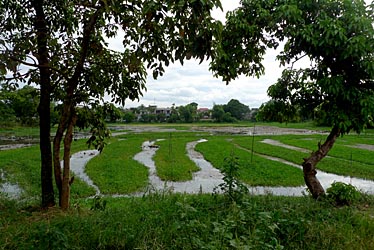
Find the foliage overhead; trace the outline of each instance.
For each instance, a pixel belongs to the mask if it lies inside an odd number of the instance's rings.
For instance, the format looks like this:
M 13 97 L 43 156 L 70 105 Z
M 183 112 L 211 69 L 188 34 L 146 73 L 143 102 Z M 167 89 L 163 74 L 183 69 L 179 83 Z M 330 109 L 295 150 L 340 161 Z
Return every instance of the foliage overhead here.
M 366 5 L 362 0 L 341 0 L 337 1 L 325 0 L 289 0 L 281 1 L 243 0 L 241 7 L 228 14 L 225 28 L 222 35 L 222 41 L 217 50 L 218 55 L 212 63 L 210 68 L 227 83 L 242 74 L 249 75 L 258 75 L 263 73 L 263 67 L 261 61 L 266 49 L 271 48 L 276 48 L 280 42 L 284 42 L 284 48 L 277 58 L 282 66 L 288 66 L 278 81 L 268 89 L 268 94 L 273 100 L 282 102 L 289 106 L 297 105 L 313 113 L 315 109 L 328 115 L 332 126 L 336 128 L 343 134 L 353 130 L 360 132 L 373 121 L 374 107 L 374 46 L 373 8 L 374 4 Z M 310 67 L 301 69 L 295 69 L 295 62 L 306 56 L 310 61 Z
M 0 72 L 3 79 L 15 79 L 21 82 L 38 83 L 39 75 L 38 68 L 43 67 L 50 69 L 52 82 L 51 90 L 56 100 L 63 100 L 67 92 L 74 90 L 74 103 L 88 102 L 90 98 L 101 99 L 106 94 L 112 97 L 113 102 L 124 104 L 126 99 L 137 100 L 145 88 L 146 74 L 146 68 L 150 69 L 155 79 L 164 73 L 164 67 L 178 59 L 182 64 L 185 58 L 196 58 L 201 60 L 212 55 L 212 47 L 213 37 L 217 36 L 221 28 L 220 22 L 214 21 L 210 15 L 210 11 L 215 7 L 221 7 L 219 0 L 203 1 L 152 1 L 148 0 L 116 1 L 98 0 L 86 1 L 63 1 L 43 3 L 43 1 L 34 1 L 43 4 L 48 30 L 47 35 L 48 65 L 38 65 L 37 59 L 37 33 L 34 27 L 34 20 L 36 15 L 31 2 L 3 0 L 0 6 Z M 114 38 L 121 41 L 123 47 L 121 51 L 115 51 L 107 41 Z M 78 80 L 73 87 L 67 82 L 77 76 Z

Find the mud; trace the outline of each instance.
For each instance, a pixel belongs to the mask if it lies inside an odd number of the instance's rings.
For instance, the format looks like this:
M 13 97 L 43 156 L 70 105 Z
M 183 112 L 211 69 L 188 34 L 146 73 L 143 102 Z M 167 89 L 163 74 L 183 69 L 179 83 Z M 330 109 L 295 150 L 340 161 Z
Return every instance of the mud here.
M 304 135 L 311 134 L 326 134 L 326 131 L 320 131 L 304 129 L 284 128 L 275 127 L 271 126 L 255 126 L 253 127 L 191 127 L 191 131 L 199 131 L 208 132 L 212 134 L 232 134 L 255 135 L 281 135 L 292 134 L 296 135 L 300 134 Z
M 239 127 L 228 126 L 216 127 L 211 127 L 195 126 L 191 126 L 187 131 L 198 132 L 207 132 L 213 134 L 233 134 L 254 135 L 252 134 L 261 135 L 271 135 L 294 134 L 327 134 L 327 131 L 320 131 L 304 129 L 286 128 L 282 128 L 270 126 Z M 186 131 L 184 130 L 178 130 L 174 128 L 159 127 L 152 125 L 143 125 L 139 126 L 133 125 L 127 125 L 125 126 L 111 127 L 111 130 L 117 130 L 134 132 L 138 133 L 145 132 L 171 132 Z M 118 132 L 114 132 L 111 134 L 115 134 Z

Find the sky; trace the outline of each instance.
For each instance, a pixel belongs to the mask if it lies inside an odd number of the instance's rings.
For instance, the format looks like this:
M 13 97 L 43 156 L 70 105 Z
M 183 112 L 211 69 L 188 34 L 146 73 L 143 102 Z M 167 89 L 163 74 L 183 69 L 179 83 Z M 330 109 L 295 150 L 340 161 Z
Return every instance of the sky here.
M 178 62 L 169 66 L 165 71 L 164 75 L 156 80 L 152 79 L 152 74 L 149 74 L 146 85 L 147 89 L 143 94 L 139 101 L 131 102 L 129 99 L 125 104 L 125 108 L 137 107 L 142 104 L 146 106 L 151 105 L 156 105 L 159 107 L 170 107 L 174 104 L 177 106 L 186 105 L 192 102 L 197 102 L 200 108 L 212 108 L 214 104 L 226 104 L 232 99 L 236 99 L 250 108 L 258 108 L 263 103 L 269 100 L 267 93 L 268 87 L 275 82 L 281 75 L 282 69 L 279 68 L 279 62 L 275 61 L 277 51 L 268 51 L 264 58 L 265 74 L 260 79 L 242 76 L 235 80 L 231 81 L 228 85 L 220 79 L 214 77 L 212 72 L 209 69 L 209 62 L 205 61 L 199 65 L 199 61 L 191 60 L 185 61 L 183 66 Z M 239 0 L 221 0 L 222 6 L 224 11 L 217 9 L 212 13 L 213 17 L 224 22 L 225 18 L 225 13 L 239 7 Z
M 178 63 L 170 65 L 166 70 L 164 75 L 156 80 L 152 79 L 152 74 L 149 74 L 146 85 L 147 90 L 138 102 L 126 101 L 125 108 L 137 107 L 142 104 L 146 106 L 151 105 L 156 105 L 159 107 L 170 107 L 174 104 L 177 106 L 186 105 L 192 102 L 197 102 L 200 108 L 212 108 L 214 104 L 226 104 L 232 99 L 236 99 L 250 108 L 256 108 L 260 107 L 262 103 L 266 102 L 270 99 L 267 95 L 267 90 L 270 85 L 274 84 L 281 75 L 283 68 L 280 68 L 279 62 L 275 60 L 281 49 L 280 45 L 278 51 L 272 50 L 267 51 L 262 62 L 265 68 L 265 74 L 259 78 L 242 76 L 235 80 L 231 81 L 228 85 L 220 79 L 214 77 L 212 72 L 209 71 L 209 62 L 205 61 L 201 64 L 197 61 L 193 60 L 185 61 L 183 66 Z M 238 7 L 240 0 L 221 0 L 223 11 L 217 9 L 212 14 L 216 19 L 221 20 L 224 24 L 226 11 L 231 11 Z M 297 62 L 294 67 L 305 67 L 311 63 L 305 58 Z M 366 4 L 371 3 L 371 0 L 365 0 Z

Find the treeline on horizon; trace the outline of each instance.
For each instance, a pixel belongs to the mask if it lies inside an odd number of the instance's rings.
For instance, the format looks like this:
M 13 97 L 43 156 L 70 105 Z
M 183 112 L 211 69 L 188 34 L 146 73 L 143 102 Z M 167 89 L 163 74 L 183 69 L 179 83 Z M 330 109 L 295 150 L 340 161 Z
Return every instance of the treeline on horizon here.
M 259 108 L 251 108 L 235 99 L 231 99 L 227 104 L 214 104 L 212 109 L 204 108 L 199 108 L 198 103 L 193 102 L 184 106 L 177 106 L 173 105 L 169 108 L 160 108 L 155 105 L 151 105 L 147 107 L 143 105 L 129 109 L 115 106 L 109 102 L 102 106 L 107 108 L 91 110 L 94 113 L 99 113 L 106 122 L 114 123 L 118 122 L 131 123 L 137 122 L 144 123 L 189 123 L 200 122 L 233 123 L 241 121 L 262 122 L 294 122 L 313 121 L 318 125 L 332 125 L 328 115 L 317 109 L 311 110 L 306 107 L 285 104 L 285 103 L 272 100 L 262 104 Z M 39 89 L 27 85 L 21 88 L 12 90 L 3 88 L 0 89 L 0 108 L 1 124 L 5 125 L 20 124 L 26 126 L 38 126 L 38 120 Z M 51 110 L 51 126 L 58 124 L 59 116 L 59 103 L 52 103 Z M 86 109 L 89 107 L 78 107 L 78 109 Z M 82 114 L 86 112 L 84 112 L 77 112 Z

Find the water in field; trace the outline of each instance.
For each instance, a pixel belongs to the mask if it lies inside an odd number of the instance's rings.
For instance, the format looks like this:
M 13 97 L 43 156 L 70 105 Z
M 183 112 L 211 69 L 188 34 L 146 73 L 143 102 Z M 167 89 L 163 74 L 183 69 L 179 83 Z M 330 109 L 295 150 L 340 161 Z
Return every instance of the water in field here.
M 83 151 L 73 154 L 70 159 L 70 166 L 71 170 L 74 174 L 75 175 L 84 181 L 90 186 L 94 188 L 96 192 L 96 195 L 100 195 L 101 193 L 99 189 L 85 172 L 85 167 L 88 161 L 100 153 L 99 152 L 98 150 L 85 150 L 87 151 Z
M 180 182 L 164 182 L 157 176 L 155 163 L 152 159 L 158 148 L 153 146 L 154 142 L 147 141 L 143 143 L 141 152 L 135 155 L 133 158 L 149 168 L 149 184 L 152 190 L 167 190 L 182 193 L 212 193 L 217 186 L 222 183 L 223 175 L 207 161 L 204 158 L 200 153 L 194 150 L 195 145 L 204 142 L 203 139 L 198 141 L 187 143 L 187 151 L 190 158 L 200 167 L 200 171 L 194 173 L 192 181 Z M 347 183 L 355 186 L 363 192 L 374 194 L 374 182 L 357 178 L 341 176 L 318 171 L 317 177 L 326 190 L 334 181 Z M 71 158 L 71 168 L 75 175 L 76 175 L 85 181 L 96 190 L 96 195 L 100 194 L 99 186 L 98 188 L 84 171 L 84 167 L 89 160 L 99 153 L 95 150 L 89 150 L 74 154 Z M 293 196 L 302 196 L 306 190 L 306 186 L 298 187 L 248 187 L 251 193 L 256 194 L 267 194 Z M 281 161 L 291 166 L 301 168 L 301 166 L 273 157 L 268 157 L 268 159 L 276 161 Z M 113 196 L 118 197 L 123 196 L 119 194 Z M 138 193 L 136 195 L 142 195 Z
M 200 153 L 194 150 L 195 145 L 198 143 L 204 142 L 204 140 L 199 141 L 191 142 L 187 144 L 187 151 L 190 158 L 192 160 L 202 169 L 195 173 L 192 181 L 182 182 L 172 182 L 166 183 L 162 181 L 157 177 L 156 172 L 155 165 L 152 159 L 157 150 L 156 146 L 151 148 L 152 142 L 145 142 L 143 145 L 143 151 L 135 156 L 135 159 L 150 168 L 150 184 L 159 190 L 167 186 L 177 192 L 182 192 L 191 193 L 204 192 L 209 193 L 213 192 L 214 188 L 223 182 L 222 179 L 223 175 L 208 162 L 204 158 Z M 374 182 L 372 181 L 351 177 L 341 176 L 320 171 L 319 170 L 317 176 L 322 185 L 326 190 L 334 182 L 342 182 L 356 186 L 359 189 L 364 192 L 374 194 Z M 268 194 L 292 196 L 303 196 L 306 190 L 306 186 L 294 187 L 262 187 L 257 186 L 253 187 L 249 186 L 250 192 L 254 194 Z M 301 166 L 273 157 L 268 157 L 268 159 L 276 161 L 281 161 L 293 167 L 301 168 Z
M 142 144 L 142 151 L 134 156 L 134 159 L 141 163 L 149 168 L 149 183 L 152 189 L 159 190 L 164 190 L 165 188 L 174 192 L 185 193 L 212 193 L 215 187 L 222 183 L 222 174 L 209 163 L 210 162 L 205 161 L 202 155 L 194 150 L 195 145 L 202 141 L 191 142 L 187 144 L 187 148 L 188 154 L 192 161 L 196 162 L 196 165 L 200 167 L 200 171 L 193 173 L 193 180 L 184 182 L 167 182 L 163 181 L 157 176 L 155 163 L 152 159 L 158 148 L 153 146 L 154 142 L 147 141 Z
M 16 184 L 13 184 L 7 181 L 6 175 L 5 172 L 0 169 L 0 193 L 4 194 L 9 198 L 11 198 L 16 199 L 20 197 L 22 193 L 22 189 Z

